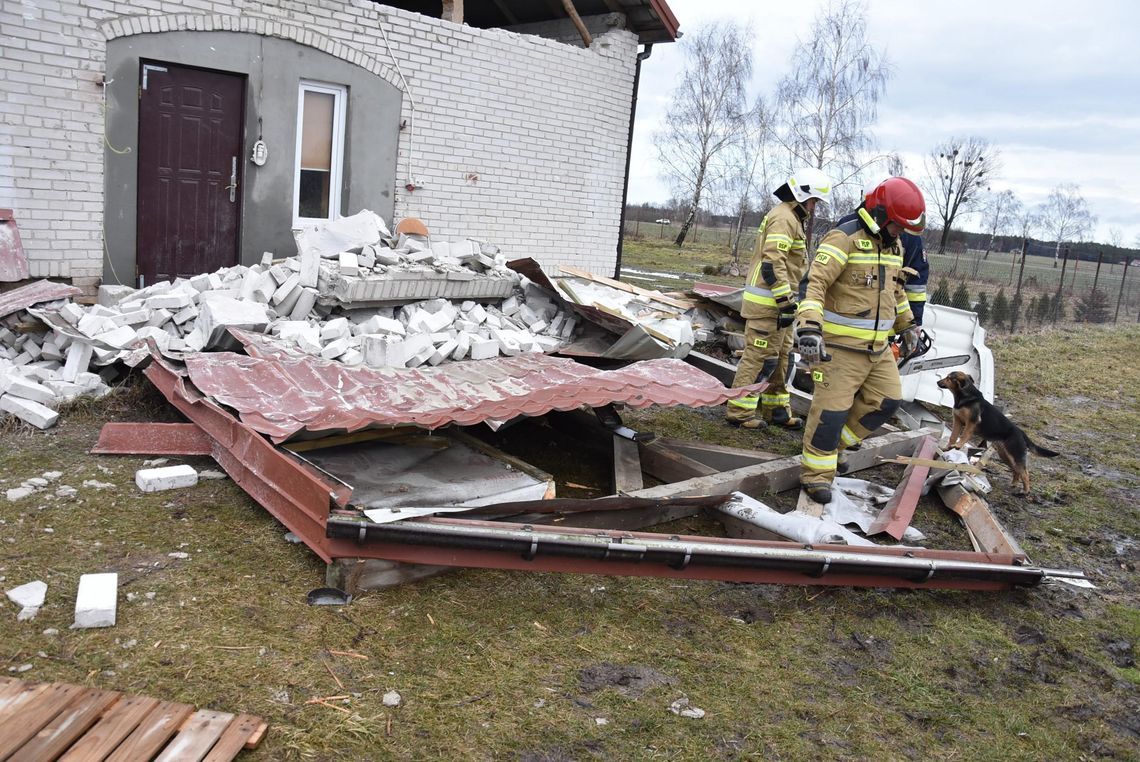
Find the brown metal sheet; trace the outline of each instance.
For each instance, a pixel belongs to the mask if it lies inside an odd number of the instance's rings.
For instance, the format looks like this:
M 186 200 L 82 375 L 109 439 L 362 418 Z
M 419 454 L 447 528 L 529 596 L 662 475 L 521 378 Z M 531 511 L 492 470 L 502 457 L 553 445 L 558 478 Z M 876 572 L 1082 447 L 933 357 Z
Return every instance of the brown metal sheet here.
M 0 295 L 0 318 L 1 318 L 40 303 L 62 299 L 81 294 L 81 289 L 67 284 L 57 283 L 46 280 L 39 280 L 9 291 Z
M 582 406 L 597 407 L 618 402 L 640 409 L 654 404 L 696 406 L 716 405 L 763 386 L 726 389 L 718 380 L 680 360 L 662 359 L 637 362 L 619 370 L 601 371 L 568 359 L 535 353 L 415 369 L 379 369 L 355 367 L 311 357 L 259 358 L 227 353 L 202 353 L 186 357 L 188 376 L 198 391 L 220 404 L 237 411 L 244 423 L 280 443 L 301 432 L 350 432 L 369 427 L 412 425 L 432 430 L 450 424 L 469 425 L 575 409 Z M 234 336 L 249 342 L 253 335 L 235 329 Z
M 155 455 L 213 455 L 213 444 L 209 436 L 193 423 L 106 423 L 101 430 L 99 439 L 91 454 Z
M 928 465 L 909 463 L 906 468 L 894 494 L 880 512 L 878 517 L 869 528 L 868 535 L 884 532 L 897 540 L 901 539 L 912 518 L 930 469 Z M 929 459 L 934 455 L 938 442 L 932 437 L 926 437 L 916 446 L 914 458 Z

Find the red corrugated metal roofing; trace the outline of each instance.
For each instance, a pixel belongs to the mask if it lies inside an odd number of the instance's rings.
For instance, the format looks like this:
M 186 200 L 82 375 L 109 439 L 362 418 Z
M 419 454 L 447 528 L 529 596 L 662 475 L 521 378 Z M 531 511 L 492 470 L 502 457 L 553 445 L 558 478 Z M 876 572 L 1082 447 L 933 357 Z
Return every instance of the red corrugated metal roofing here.
M 449 424 L 472 425 L 486 421 L 505 421 L 520 415 L 537 416 L 553 411 L 620 402 L 638 408 L 654 404 L 698 406 L 715 405 L 749 391 L 761 391 L 763 384 L 729 391 L 716 379 L 680 360 L 666 359 L 637 362 L 619 370 L 601 371 L 571 360 L 534 353 L 480 361 L 457 362 L 426 369 L 380 369 L 353 367 L 312 357 L 252 357 L 229 353 L 201 353 L 185 358 L 190 381 L 203 394 L 236 411 L 246 425 L 281 442 L 302 431 L 317 432 L 352 431 L 371 426 L 412 425 L 432 429 Z
M 70 297 L 82 293 L 81 289 L 67 284 L 57 283 L 46 280 L 40 280 L 9 291 L 0 295 L 0 318 L 27 308 L 39 303 Z

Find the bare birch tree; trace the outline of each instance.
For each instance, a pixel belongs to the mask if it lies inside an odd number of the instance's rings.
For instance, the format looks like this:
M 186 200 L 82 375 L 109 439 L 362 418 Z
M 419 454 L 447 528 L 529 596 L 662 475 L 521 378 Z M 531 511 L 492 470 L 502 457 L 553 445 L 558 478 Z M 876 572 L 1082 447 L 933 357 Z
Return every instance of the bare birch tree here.
M 764 207 L 773 184 L 770 180 L 769 144 L 771 129 L 768 113 L 762 100 L 758 99 L 749 114 L 748 127 L 726 153 L 726 173 L 717 191 L 722 210 L 732 215 L 734 219 L 730 235 L 730 244 L 733 266 L 740 268 L 740 249 L 743 236 L 745 216 Z
M 989 253 L 993 250 L 997 236 L 1002 235 L 1017 223 L 1020 217 L 1022 209 L 1022 204 L 1013 191 L 1007 190 L 989 194 L 985 199 L 982 212 L 985 220 L 985 231 L 990 235 L 982 259 L 988 259 Z
M 779 83 L 776 95 L 777 139 L 788 152 L 792 166 L 806 165 L 824 170 L 839 184 L 847 181 L 869 163 L 883 158 L 863 159 L 874 143 L 869 128 L 877 120 L 877 107 L 890 75 L 889 66 L 884 55 L 866 40 L 867 8 L 863 0 L 833 0 L 813 22 L 809 38 L 796 46 L 789 62 L 790 73 Z
M 674 244 L 682 246 L 697 216 L 703 196 L 709 185 L 723 176 L 722 154 L 741 137 L 747 121 L 745 87 L 752 74 L 751 42 L 743 27 L 729 22 L 717 22 L 686 36 L 681 43 L 686 55 L 686 65 L 680 83 L 674 91 L 663 130 L 656 135 L 657 148 L 666 178 L 676 193 L 687 200 L 687 212 Z
M 1071 183 L 1064 183 L 1055 187 L 1040 208 L 1040 225 L 1056 243 L 1054 258 L 1054 267 L 1058 260 L 1062 245 L 1066 242 L 1077 240 L 1089 233 L 1095 223 L 1095 218 L 1089 210 L 1078 185 Z
M 921 184 L 927 195 L 928 211 L 933 204 L 933 210 L 941 222 L 941 231 L 938 253 L 943 254 L 953 226 L 958 217 L 971 214 L 980 207 L 991 179 L 1000 167 L 1000 153 L 985 140 L 978 137 L 960 138 L 956 137 L 934 147 L 926 158 L 926 176 Z

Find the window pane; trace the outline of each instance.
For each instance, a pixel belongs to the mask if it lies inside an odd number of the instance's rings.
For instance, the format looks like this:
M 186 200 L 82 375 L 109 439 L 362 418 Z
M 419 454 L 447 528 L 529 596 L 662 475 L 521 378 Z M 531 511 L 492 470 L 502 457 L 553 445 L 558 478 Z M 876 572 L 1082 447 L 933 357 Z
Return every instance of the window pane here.
M 301 168 L 305 170 L 323 170 L 327 172 L 331 170 L 331 163 L 333 128 L 333 118 L 335 99 L 334 94 L 309 91 L 304 91 Z
M 298 216 L 303 218 L 322 219 L 329 219 L 329 203 L 331 172 L 326 171 L 302 169 L 300 173 L 298 208 Z

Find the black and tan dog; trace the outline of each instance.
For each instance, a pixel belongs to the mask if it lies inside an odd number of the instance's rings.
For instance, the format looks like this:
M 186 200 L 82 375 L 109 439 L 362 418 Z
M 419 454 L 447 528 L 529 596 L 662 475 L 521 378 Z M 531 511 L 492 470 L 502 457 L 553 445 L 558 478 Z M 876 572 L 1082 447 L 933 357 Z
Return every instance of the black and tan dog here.
M 1056 457 L 1058 453 L 1039 446 L 1032 442 L 1026 434 L 1000 411 L 985 399 L 970 375 L 955 370 L 937 382 L 939 387 L 949 390 L 954 396 L 953 425 L 948 447 L 955 449 L 968 443 L 976 434 L 986 441 L 993 443 L 996 450 L 1013 472 L 1012 484 L 1016 485 L 1020 480 L 1027 496 L 1030 492 L 1027 458 L 1028 450 L 1045 457 Z

